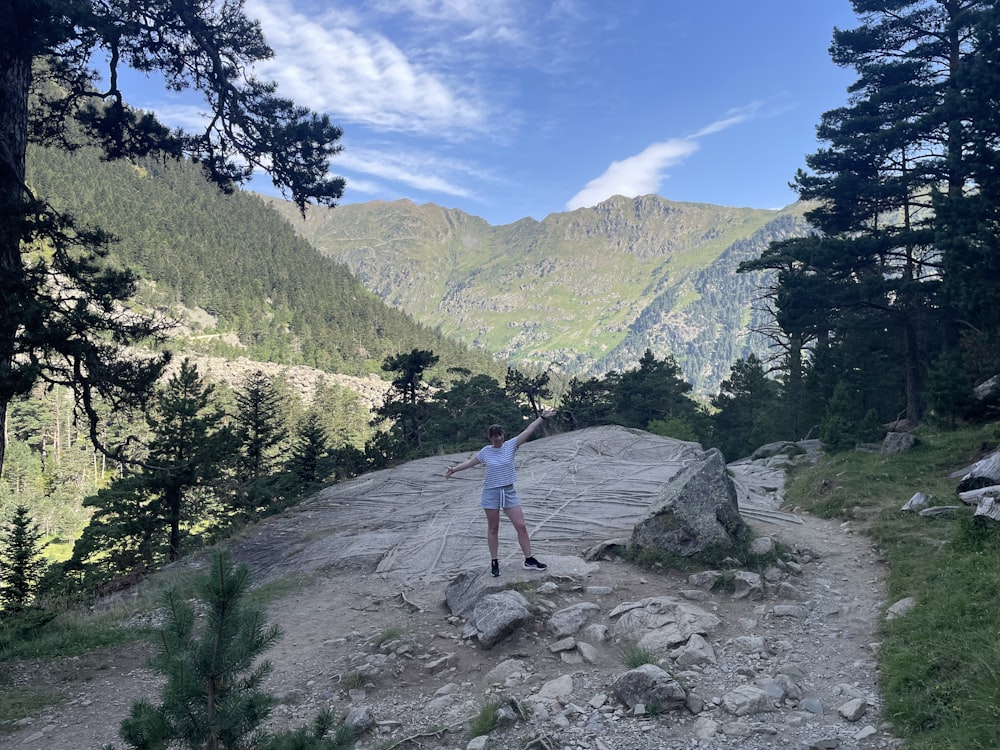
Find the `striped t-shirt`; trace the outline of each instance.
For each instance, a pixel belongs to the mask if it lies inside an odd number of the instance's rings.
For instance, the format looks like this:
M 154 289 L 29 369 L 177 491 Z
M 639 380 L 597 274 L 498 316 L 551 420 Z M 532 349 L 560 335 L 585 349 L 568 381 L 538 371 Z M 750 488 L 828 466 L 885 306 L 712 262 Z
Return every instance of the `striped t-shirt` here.
M 476 455 L 477 459 L 486 466 L 486 473 L 483 488 L 487 489 L 515 484 L 516 476 L 514 464 L 514 455 L 518 446 L 516 440 L 511 439 L 504 442 L 500 448 L 495 448 L 491 445 L 484 446 Z

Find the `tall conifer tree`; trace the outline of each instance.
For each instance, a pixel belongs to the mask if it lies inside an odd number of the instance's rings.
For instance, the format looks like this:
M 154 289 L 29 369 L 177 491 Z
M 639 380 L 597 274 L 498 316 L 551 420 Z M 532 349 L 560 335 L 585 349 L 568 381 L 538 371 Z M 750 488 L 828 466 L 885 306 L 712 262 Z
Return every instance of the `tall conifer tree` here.
M 772 245 L 759 261 L 743 264 L 743 269 L 779 268 L 780 309 L 804 314 L 808 333 L 832 348 L 874 330 L 883 335 L 871 339 L 899 368 L 900 409 L 913 422 L 920 418 L 923 407 L 922 388 L 927 365 L 937 351 L 955 345 L 954 299 L 947 294 L 948 246 L 940 240 L 941 218 L 933 209 L 935 195 L 955 196 L 978 189 L 969 146 L 972 115 L 968 88 L 980 85 L 968 76 L 993 44 L 979 22 L 994 10 L 989 0 L 854 0 L 853 6 L 862 23 L 856 29 L 835 31 L 831 55 L 834 62 L 859 73 L 846 106 L 824 113 L 816 134 L 827 145 L 805 159 L 809 171 L 799 171 L 794 184 L 801 198 L 819 203 L 806 215 L 820 233 Z M 864 360 L 854 364 L 864 370 Z
M 39 380 L 73 387 L 78 407 L 91 422 L 91 438 L 99 443 L 97 397 L 126 408 L 147 392 L 165 365 L 161 357 L 138 358 L 128 344 L 163 334 L 163 324 L 153 319 L 122 312 L 123 303 L 136 291 L 135 275 L 104 263 L 110 236 L 58 212 L 30 189 L 25 176 L 28 141 L 72 150 L 84 140 L 99 147 L 109 160 L 154 155 L 191 158 L 203 166 L 207 176 L 225 188 L 246 181 L 259 166 L 303 209 L 311 200 L 332 206 L 342 193 L 345 181 L 329 176 L 329 161 L 339 150 L 340 129 L 323 117 L 275 95 L 275 84 L 252 77 L 255 63 L 273 56 L 257 23 L 245 16 L 242 0 L 191 3 L 156 0 L 114 2 L 21 0 L 0 3 L 0 466 L 3 462 L 6 407 Z M 160 73 L 171 90 L 193 89 L 203 94 L 209 117 L 202 132 L 172 132 L 149 115 L 129 109 L 121 84 L 125 67 L 147 74 Z

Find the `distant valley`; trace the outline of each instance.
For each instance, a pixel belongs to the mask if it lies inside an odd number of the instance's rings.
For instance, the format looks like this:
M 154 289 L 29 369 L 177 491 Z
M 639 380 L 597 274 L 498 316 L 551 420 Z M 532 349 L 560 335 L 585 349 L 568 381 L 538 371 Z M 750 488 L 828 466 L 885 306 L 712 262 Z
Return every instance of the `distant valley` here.
M 800 203 L 778 211 L 675 202 L 650 195 L 633 199 L 617 196 L 593 207 L 496 227 L 463 211 L 407 201 L 373 202 L 310 210 L 304 220 L 292 204 L 270 201 L 315 248 L 347 266 L 369 290 L 424 324 L 476 348 L 489 350 L 519 366 L 553 367 L 567 374 L 594 375 L 634 367 L 647 347 L 660 357 L 673 353 L 687 377 L 701 393 L 714 393 L 737 358 L 765 351 L 765 342 L 752 331 L 758 322 L 753 303 L 767 280 L 761 273 L 737 274 L 739 262 L 759 255 L 771 241 L 804 234 L 808 230 Z

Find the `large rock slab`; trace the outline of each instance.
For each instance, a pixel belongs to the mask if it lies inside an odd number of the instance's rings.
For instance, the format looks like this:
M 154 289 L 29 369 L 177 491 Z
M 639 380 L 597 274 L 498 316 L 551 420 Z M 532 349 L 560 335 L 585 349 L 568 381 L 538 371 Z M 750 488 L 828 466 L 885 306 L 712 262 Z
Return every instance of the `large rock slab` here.
M 750 532 L 739 512 L 736 489 L 727 472 L 725 460 L 718 450 L 712 449 L 688 465 L 662 490 L 645 515 L 635 526 L 630 542 L 637 548 L 655 548 L 686 558 L 694 559 L 738 549 L 749 542 Z

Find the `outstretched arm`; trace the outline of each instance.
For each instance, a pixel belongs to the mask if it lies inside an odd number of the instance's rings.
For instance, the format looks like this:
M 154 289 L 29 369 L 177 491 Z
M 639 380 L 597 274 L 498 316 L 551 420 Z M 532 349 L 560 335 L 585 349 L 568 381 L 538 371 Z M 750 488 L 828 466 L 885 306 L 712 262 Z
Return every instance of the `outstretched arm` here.
M 474 455 L 465 461 L 452 467 L 447 468 L 445 474 L 445 478 L 450 478 L 453 474 L 466 469 L 471 468 L 481 463 L 477 457 Z
M 520 433 L 515 438 L 516 445 L 519 446 L 529 439 L 529 438 L 545 420 L 555 415 L 557 411 L 550 409 L 543 409 L 539 417 L 534 420 Z

